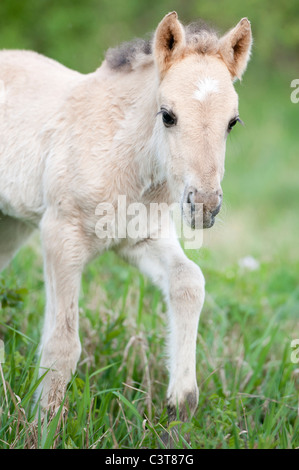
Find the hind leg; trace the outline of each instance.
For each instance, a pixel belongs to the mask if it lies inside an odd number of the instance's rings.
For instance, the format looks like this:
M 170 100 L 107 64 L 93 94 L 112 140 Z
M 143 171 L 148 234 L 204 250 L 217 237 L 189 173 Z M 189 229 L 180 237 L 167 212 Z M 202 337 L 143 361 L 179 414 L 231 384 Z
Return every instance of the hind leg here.
M 33 232 L 34 228 L 15 218 L 5 215 L 0 211 L 0 272 L 8 265 L 10 261 L 32 232 Z

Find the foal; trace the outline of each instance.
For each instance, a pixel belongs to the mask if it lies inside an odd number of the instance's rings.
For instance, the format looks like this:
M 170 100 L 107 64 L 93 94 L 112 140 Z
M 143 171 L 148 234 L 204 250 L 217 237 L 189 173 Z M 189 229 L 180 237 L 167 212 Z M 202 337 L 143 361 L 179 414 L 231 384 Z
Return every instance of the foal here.
M 147 227 L 144 236 L 136 238 L 128 234 L 128 214 L 120 214 L 119 195 L 126 195 L 126 204 L 141 203 L 148 208 L 151 203 L 179 203 L 192 227 L 199 217 L 205 229 L 212 226 L 221 206 L 226 137 L 238 120 L 238 100 L 232 81 L 242 76 L 249 58 L 252 39 L 249 21 L 245 17 L 221 39 L 204 27 L 183 27 L 174 11 L 165 16 L 157 28 L 151 41 L 136 41 L 108 51 L 105 61 L 94 73 L 83 75 L 69 69 L 46 57 L 27 51 L 1 51 L 0 56 L 0 270 L 6 266 L 17 250 L 35 228 L 40 227 L 43 248 L 46 295 L 46 310 L 41 346 L 41 373 L 48 369 L 39 391 L 42 407 L 56 406 L 61 400 L 79 358 L 81 350 L 78 332 L 78 298 L 82 271 L 87 262 L 107 249 L 112 249 L 135 265 L 161 288 L 167 300 L 170 326 L 168 407 L 170 419 L 176 418 L 177 406 L 181 420 L 187 420 L 188 411 L 195 412 L 198 400 L 195 357 L 198 322 L 204 299 L 204 278 L 199 267 L 187 258 L 179 243 L 174 227 L 170 224 L 167 237 L 157 237 L 159 225 Z M 96 230 L 99 219 L 99 204 L 109 204 L 117 215 L 116 220 L 105 211 L 110 237 Z M 189 213 L 184 204 L 189 203 Z

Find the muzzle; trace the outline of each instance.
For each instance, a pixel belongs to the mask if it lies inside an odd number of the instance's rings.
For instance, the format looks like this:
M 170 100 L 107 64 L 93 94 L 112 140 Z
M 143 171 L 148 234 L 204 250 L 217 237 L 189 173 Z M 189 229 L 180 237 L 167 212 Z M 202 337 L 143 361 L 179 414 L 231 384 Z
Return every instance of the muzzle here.
M 216 215 L 218 214 L 221 208 L 223 195 L 221 189 L 209 192 L 200 191 L 193 187 L 189 187 L 185 189 L 183 200 L 183 211 L 184 217 L 188 224 L 194 229 L 205 228 L 211 228 L 214 224 Z

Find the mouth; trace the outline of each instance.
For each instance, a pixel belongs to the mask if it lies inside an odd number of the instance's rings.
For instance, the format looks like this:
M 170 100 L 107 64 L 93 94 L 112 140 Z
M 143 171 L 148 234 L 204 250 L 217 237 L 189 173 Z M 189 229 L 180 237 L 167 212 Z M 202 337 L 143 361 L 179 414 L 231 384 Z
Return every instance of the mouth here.
M 208 221 L 204 221 L 203 228 L 206 229 L 210 228 L 214 225 L 215 221 L 215 218 L 212 214 Z
M 196 221 L 196 217 L 193 217 L 191 220 L 190 227 L 195 230 L 196 229 L 200 228 L 205 229 L 211 228 L 214 225 L 215 221 L 215 217 L 212 215 L 204 217 L 201 225 L 199 228 Z
M 202 204 L 195 204 L 189 201 L 183 204 L 182 209 L 184 219 L 187 223 L 193 230 L 198 229 L 207 229 L 212 227 L 215 223 L 215 219 L 221 208 L 221 203 L 212 211 L 208 209 Z

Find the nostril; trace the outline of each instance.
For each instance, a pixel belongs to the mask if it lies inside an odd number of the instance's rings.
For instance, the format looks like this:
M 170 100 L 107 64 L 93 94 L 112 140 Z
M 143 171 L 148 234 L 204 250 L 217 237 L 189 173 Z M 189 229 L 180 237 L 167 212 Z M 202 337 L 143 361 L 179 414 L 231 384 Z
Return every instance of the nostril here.
M 192 191 L 190 191 L 187 196 L 187 203 L 190 204 L 191 204 L 191 211 L 193 212 L 195 211 L 194 192 Z
M 217 189 L 215 193 L 217 197 L 218 206 L 216 208 L 212 213 L 213 213 L 214 211 L 216 216 L 220 210 L 223 198 L 223 194 L 222 189 Z
M 220 201 L 221 202 L 223 198 L 223 194 L 221 190 L 217 190 L 216 193 L 216 194 L 218 197 Z

